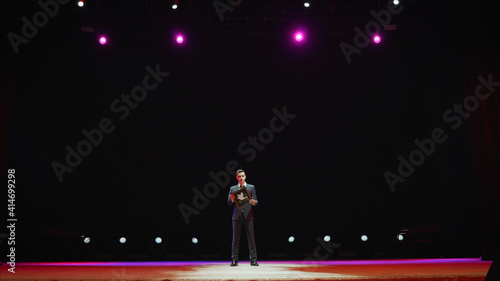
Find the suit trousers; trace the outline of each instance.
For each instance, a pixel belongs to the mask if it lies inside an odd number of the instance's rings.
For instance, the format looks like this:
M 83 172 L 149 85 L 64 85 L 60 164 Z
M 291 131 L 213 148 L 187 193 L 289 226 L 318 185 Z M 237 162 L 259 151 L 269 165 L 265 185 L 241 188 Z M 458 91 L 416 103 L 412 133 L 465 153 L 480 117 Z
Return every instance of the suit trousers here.
M 241 230 L 242 226 L 244 226 L 248 243 L 249 251 L 249 255 L 250 261 L 257 261 L 257 256 L 256 245 L 254 235 L 254 220 L 247 220 L 243 218 L 238 219 L 240 220 L 233 220 L 232 223 L 233 233 L 232 248 L 232 252 L 231 257 L 233 261 L 238 261 L 239 251 L 239 245 L 241 234 Z

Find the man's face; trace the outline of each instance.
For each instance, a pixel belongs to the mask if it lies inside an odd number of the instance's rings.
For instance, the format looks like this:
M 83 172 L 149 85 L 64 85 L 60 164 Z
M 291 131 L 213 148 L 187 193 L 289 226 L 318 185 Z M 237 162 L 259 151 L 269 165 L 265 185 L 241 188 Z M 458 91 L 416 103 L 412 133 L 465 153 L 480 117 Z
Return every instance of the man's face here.
M 246 176 L 244 172 L 239 172 L 241 173 L 238 173 L 236 177 L 240 185 L 240 186 L 244 184 L 246 179 Z

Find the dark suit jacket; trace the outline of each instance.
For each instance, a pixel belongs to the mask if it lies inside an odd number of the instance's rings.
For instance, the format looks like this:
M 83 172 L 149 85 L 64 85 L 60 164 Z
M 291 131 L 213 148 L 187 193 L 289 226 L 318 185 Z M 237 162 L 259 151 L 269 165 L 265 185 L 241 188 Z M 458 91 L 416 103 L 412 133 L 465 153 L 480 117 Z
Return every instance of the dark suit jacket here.
M 251 203 L 247 205 L 240 210 L 238 208 L 235 203 L 231 201 L 230 196 L 232 192 L 238 191 L 239 187 L 239 185 L 235 185 L 230 188 L 228 196 L 227 203 L 229 206 L 234 205 L 233 210 L 232 220 L 238 220 L 241 218 L 241 214 L 243 214 L 243 217 L 247 220 L 253 220 L 253 211 Z M 255 186 L 250 184 L 246 183 L 246 187 L 250 195 L 255 201 L 255 205 L 257 205 L 258 201 L 256 193 Z

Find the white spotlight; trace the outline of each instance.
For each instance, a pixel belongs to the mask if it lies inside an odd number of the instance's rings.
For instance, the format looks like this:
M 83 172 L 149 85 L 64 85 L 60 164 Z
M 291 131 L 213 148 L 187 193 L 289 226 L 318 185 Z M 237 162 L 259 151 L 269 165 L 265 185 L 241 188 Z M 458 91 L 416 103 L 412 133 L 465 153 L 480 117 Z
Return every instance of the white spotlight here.
M 295 241 L 295 240 L 294 236 L 290 236 L 288 239 L 288 242 L 291 243 Z
M 368 236 L 366 235 L 362 235 L 361 238 L 362 241 L 365 242 L 368 240 Z
M 398 234 L 397 237 L 398 240 L 401 241 L 404 239 L 403 234 Z
M 162 243 L 162 238 L 158 237 L 156 237 L 155 240 L 156 243 L 158 244 Z
M 304 7 L 308 8 L 309 6 L 310 8 L 310 4 L 307 0 L 305 3 L 304 1 Z
M 199 243 L 198 242 L 198 239 L 195 237 L 192 238 L 192 243 L 195 244 Z
M 121 237 L 119 240 L 120 243 L 124 244 L 125 243 L 127 239 L 125 237 Z
M 393 0 L 393 4 L 395 5 L 399 5 L 399 0 Z
M 83 240 L 84 243 L 86 244 L 90 243 L 91 240 L 90 237 L 85 237 Z
M 81 0 L 77 2 L 77 4 L 79 7 L 83 7 L 84 6 L 84 2 L 85 1 Z
M 178 8 L 178 5 L 177 4 L 173 4 L 172 6 L 172 10 L 173 8 L 174 10 Z
M 331 241 L 331 237 L 329 235 L 325 235 L 327 236 L 323 236 L 325 237 L 323 238 L 325 242 L 330 242 Z

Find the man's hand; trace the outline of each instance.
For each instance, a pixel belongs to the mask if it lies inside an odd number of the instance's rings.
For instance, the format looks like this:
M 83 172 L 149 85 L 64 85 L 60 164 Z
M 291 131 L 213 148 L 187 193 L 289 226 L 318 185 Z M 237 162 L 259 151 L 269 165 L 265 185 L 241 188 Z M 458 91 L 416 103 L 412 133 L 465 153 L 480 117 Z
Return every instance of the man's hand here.
M 230 196 L 231 201 L 234 202 L 235 200 L 235 196 L 236 195 L 232 194 Z
M 251 205 L 255 205 L 255 200 L 254 200 L 252 195 L 252 199 L 249 201 Z

